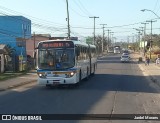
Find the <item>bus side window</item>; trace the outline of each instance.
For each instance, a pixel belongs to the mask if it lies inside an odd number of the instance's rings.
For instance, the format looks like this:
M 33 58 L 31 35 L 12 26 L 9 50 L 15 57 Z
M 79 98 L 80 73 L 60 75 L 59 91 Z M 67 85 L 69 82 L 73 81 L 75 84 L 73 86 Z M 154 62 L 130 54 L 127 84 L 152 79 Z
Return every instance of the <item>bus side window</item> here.
M 87 59 L 87 58 L 86 54 L 87 56 L 86 51 L 87 48 L 85 46 L 84 55 L 85 53 L 84 58 Z
M 75 52 L 76 52 L 76 53 L 77 58 L 80 54 L 80 49 L 77 45 Z
M 96 55 L 96 52 L 94 47 L 93 52 L 93 57 L 97 56 Z
M 85 60 L 85 47 L 82 47 L 83 51 L 83 55 L 82 59 Z
M 94 54 L 93 53 L 93 48 L 91 48 L 91 57 L 92 59 Z
M 87 54 L 87 60 L 89 57 L 89 48 L 87 46 L 86 56 Z
M 83 60 L 83 48 L 84 47 L 80 46 L 80 60 Z

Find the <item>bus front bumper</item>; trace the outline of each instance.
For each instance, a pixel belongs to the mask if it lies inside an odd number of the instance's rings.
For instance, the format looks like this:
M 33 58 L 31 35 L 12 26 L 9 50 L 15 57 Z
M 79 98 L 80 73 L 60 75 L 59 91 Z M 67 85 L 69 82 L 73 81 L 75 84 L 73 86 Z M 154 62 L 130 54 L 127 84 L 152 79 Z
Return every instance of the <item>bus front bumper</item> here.
M 68 84 L 73 84 L 77 83 L 74 77 L 68 78 L 64 78 L 58 77 L 56 78 L 38 78 L 38 84 L 41 85 L 55 85 Z

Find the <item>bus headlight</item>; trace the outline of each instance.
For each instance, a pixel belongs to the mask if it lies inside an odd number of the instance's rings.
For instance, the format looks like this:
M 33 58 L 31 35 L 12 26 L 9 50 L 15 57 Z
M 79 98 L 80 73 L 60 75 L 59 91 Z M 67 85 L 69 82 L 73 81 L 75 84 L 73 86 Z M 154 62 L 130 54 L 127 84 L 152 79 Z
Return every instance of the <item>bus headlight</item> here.
M 37 73 L 40 78 L 46 78 L 46 76 L 45 72 L 39 72 Z
M 66 78 L 68 78 L 73 77 L 76 72 L 77 71 L 71 71 L 73 72 L 69 72 L 65 74 Z

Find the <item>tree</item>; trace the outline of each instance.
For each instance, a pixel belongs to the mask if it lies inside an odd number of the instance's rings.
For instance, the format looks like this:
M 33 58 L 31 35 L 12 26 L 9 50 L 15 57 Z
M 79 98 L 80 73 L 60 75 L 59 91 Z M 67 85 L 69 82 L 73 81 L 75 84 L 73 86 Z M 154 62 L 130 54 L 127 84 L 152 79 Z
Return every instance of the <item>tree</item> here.
M 17 50 L 14 48 L 13 48 L 8 44 L 6 46 L 7 51 L 9 56 L 12 57 L 13 53 Z
M 149 50 L 150 46 L 150 41 L 152 46 L 152 51 L 155 52 L 160 52 L 160 35 L 156 34 L 152 34 L 152 43 L 150 39 L 151 39 L 151 35 L 147 35 L 144 37 L 143 35 L 142 40 L 146 39 L 144 40 L 148 42 L 147 43 L 146 49 Z

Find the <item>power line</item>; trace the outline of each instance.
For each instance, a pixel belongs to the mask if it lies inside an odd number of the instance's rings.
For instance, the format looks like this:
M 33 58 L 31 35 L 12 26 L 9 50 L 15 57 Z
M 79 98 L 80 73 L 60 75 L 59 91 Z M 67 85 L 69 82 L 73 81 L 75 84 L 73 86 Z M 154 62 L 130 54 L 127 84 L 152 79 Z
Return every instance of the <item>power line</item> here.
M 36 28 L 37 28 L 49 31 L 50 29 L 50 31 L 59 32 L 66 32 L 67 30 L 66 25 L 64 24 L 60 24 L 52 22 L 45 20 L 44 20 L 37 18 L 27 15 L 27 16 L 31 18 L 32 22 L 32 26 Z M 0 9 L 4 9 L 2 10 L 4 11 L 1 10 L 1 14 L 7 16 L 13 16 L 9 18 L 14 18 L 13 21 L 19 21 L 14 19 L 16 18 L 11 14 L 9 13 L 14 13 L 24 15 L 26 15 L 15 11 L 14 11 L 10 9 L 8 9 L 4 7 L 0 6 Z M 107 28 L 115 28 L 126 27 L 136 25 L 141 23 L 143 22 L 137 22 L 139 23 L 134 23 L 125 25 L 113 26 Z M 74 26 L 70 26 L 73 30 L 74 28 L 87 29 L 94 29 L 90 27 L 86 27 L 80 26 L 78 27 Z M 59 27 L 55 27 L 51 25 L 54 24 L 60 25 Z M 94 28 L 97 29 L 102 29 L 100 28 Z M 81 7 L 81 9 L 83 5 L 82 3 Z M 83 9 L 84 11 L 84 6 Z M 6 11 L 8 12 L 3 12 Z M 156 17 L 155 19 L 157 19 Z M 65 26 L 62 26 L 63 25 Z
M 159 0 L 156 0 L 156 1 L 153 11 L 155 10 L 159 2 Z
M 88 16 L 85 17 L 87 17 L 91 15 L 85 12 L 87 11 L 83 11 L 86 10 L 81 7 L 82 5 L 81 3 L 81 5 L 76 2 L 76 0 L 73 1 L 84 14 Z M 79 2 L 80 4 L 80 1 Z
M 44 23 L 51 24 L 56 24 L 60 26 L 61 25 L 62 27 L 62 25 L 65 26 L 67 25 L 63 24 L 59 24 L 61 23 L 52 22 L 47 20 L 45 20 L 31 16 L 26 14 L 15 11 L 2 6 L 0 6 L 0 10 L 1 9 L 5 11 L 10 12 L 15 14 L 24 15 L 27 17 L 32 18 L 32 20 L 41 21 Z
M 44 29 L 45 28 L 50 30 L 61 31 L 64 29 L 67 29 L 65 28 L 58 28 L 60 29 L 50 26 L 44 25 L 37 23 L 33 23 L 32 21 L 32 25 L 36 27 L 43 28 Z M 22 20 L 22 19 L 15 17 L 17 16 L 9 15 L 5 13 L 0 12 L 0 14 L 7 16 L 9 19 L 12 19 L 12 21 L 22 21 Z M 26 20 L 23 20 L 25 22 L 25 21 L 28 22 Z
M 84 6 L 81 2 L 82 1 L 78 0 L 80 4 L 86 12 L 88 15 L 92 15 Z

